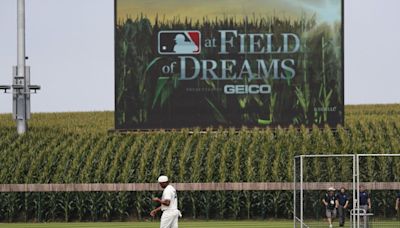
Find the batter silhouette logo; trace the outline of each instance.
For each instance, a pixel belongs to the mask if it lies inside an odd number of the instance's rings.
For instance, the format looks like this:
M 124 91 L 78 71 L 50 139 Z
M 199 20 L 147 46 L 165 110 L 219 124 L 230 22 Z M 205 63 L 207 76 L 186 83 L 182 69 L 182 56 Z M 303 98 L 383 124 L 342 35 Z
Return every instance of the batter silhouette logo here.
M 195 55 L 201 53 L 201 33 L 198 31 L 160 31 L 158 35 L 158 50 L 159 54 L 164 55 Z

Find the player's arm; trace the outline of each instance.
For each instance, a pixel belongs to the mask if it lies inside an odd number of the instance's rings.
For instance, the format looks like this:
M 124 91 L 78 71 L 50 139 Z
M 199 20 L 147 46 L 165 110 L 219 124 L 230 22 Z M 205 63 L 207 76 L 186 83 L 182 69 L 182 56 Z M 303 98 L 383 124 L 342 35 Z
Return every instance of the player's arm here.
M 166 189 L 164 193 L 166 193 L 163 196 L 163 200 L 162 200 L 158 198 L 154 198 L 153 201 L 162 204 L 160 205 L 169 206 L 173 197 L 173 192 L 171 190 L 167 189 Z
M 161 212 L 161 207 L 159 207 L 150 212 L 150 214 L 153 218 L 160 210 Z
M 166 200 L 168 199 L 161 201 L 160 202 L 161 204 L 167 206 L 171 205 L 170 204 L 170 200 Z
M 328 206 L 328 203 L 326 201 L 324 197 L 322 200 L 322 201 L 325 206 Z
M 371 209 L 372 208 L 371 199 L 372 198 L 368 197 L 368 208 Z
M 170 199 L 168 199 L 162 200 L 158 198 L 154 198 L 153 201 L 161 204 L 162 205 L 169 206 L 170 204 Z
M 344 207 L 346 210 L 348 208 L 349 204 L 349 199 L 347 199 L 345 204 Z
M 396 204 L 395 209 L 398 211 L 399 210 L 400 198 L 397 198 L 396 200 Z
M 335 208 L 339 208 L 339 200 L 337 198 L 335 201 L 336 206 L 335 204 Z

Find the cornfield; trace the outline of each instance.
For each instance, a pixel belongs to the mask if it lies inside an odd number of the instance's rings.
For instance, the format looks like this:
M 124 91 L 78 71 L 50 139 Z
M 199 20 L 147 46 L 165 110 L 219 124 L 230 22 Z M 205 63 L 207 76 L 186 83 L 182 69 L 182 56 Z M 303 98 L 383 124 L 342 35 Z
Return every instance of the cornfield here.
M 203 182 L 291 182 L 293 177 L 292 156 L 309 153 L 399 153 L 400 145 L 400 104 L 386 106 L 347 106 L 346 126 L 338 126 L 334 131 L 330 127 L 258 129 L 220 129 L 216 132 L 208 131 L 203 133 L 196 129 L 190 134 L 188 129 L 169 132 L 157 131 L 146 133 L 133 133 L 121 134 L 108 132 L 113 126 L 113 112 L 95 113 L 35 114 L 30 124 L 30 133 L 20 137 L 15 133 L 14 124 L 9 115 L 0 115 L 0 184 L 29 183 L 153 183 L 160 174 L 168 174 L 174 182 L 194 183 Z M 152 204 L 150 199 L 160 192 L 121 192 L 113 193 L 101 192 L 77 193 L 0 193 L 0 221 L 110 221 L 117 220 L 146 219 Z M 227 192 L 179 192 L 180 206 L 186 218 L 222 219 L 257 218 L 291 218 L 292 204 L 292 192 L 284 191 L 255 191 Z M 400 181 L 400 162 L 396 160 L 371 160 L 367 164 L 368 171 L 362 179 L 367 180 Z M 385 208 L 383 216 L 393 216 L 394 195 L 389 192 L 375 192 L 374 206 Z M 328 173 L 320 172 L 319 177 L 324 178 Z

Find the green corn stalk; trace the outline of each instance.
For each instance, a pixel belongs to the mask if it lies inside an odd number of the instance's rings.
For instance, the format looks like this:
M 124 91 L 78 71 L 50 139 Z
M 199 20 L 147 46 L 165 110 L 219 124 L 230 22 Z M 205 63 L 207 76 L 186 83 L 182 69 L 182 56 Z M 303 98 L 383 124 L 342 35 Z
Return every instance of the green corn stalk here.
M 33 202 L 33 206 L 35 209 L 35 220 L 36 222 L 40 222 L 42 221 L 43 211 L 42 207 L 44 204 L 44 202 L 42 198 L 42 193 L 35 193 L 33 197 L 34 197 Z
M 333 153 L 335 153 L 336 143 L 336 141 L 332 139 L 333 135 L 330 129 L 326 124 L 325 127 L 322 133 L 323 135 L 323 143 L 324 141 L 323 150 L 324 154 Z M 338 176 L 337 174 L 337 170 L 339 162 L 337 159 L 333 158 L 328 158 L 326 161 L 326 168 L 328 172 L 327 175 L 327 180 L 329 180 L 336 181 Z M 327 150 L 328 148 L 332 148 L 328 151 Z
M 342 126 L 338 126 L 338 136 L 340 140 L 340 144 L 338 149 L 340 153 L 344 154 L 351 153 L 351 150 L 350 137 L 346 131 Z M 340 177 L 344 178 L 340 181 L 346 181 L 351 180 L 350 176 L 353 172 L 353 163 L 352 159 L 347 160 L 347 158 L 345 162 L 343 162 L 343 161 L 339 163 L 340 167 Z
M 51 221 L 53 222 L 57 220 L 59 214 L 60 214 L 59 202 L 59 194 L 57 193 L 47 193 L 46 196 L 46 202 L 45 206 L 47 209 L 44 213 L 45 222 L 46 221 Z
M 108 173 L 108 169 L 110 161 L 112 160 L 112 156 L 115 152 L 115 147 L 118 147 L 120 142 L 117 137 L 111 137 L 106 141 L 108 141 L 106 147 L 102 150 L 100 152 L 99 162 L 96 169 L 94 173 L 93 180 L 94 183 L 104 183 L 105 179 L 105 175 Z M 98 193 L 97 196 L 103 199 L 101 202 L 96 202 L 99 203 L 95 206 L 98 208 L 98 211 L 106 221 L 110 221 L 111 214 L 113 209 L 112 202 L 113 200 L 109 198 L 109 193 Z M 92 201 L 95 202 L 97 201 Z
M 75 153 L 75 157 L 71 160 L 71 166 L 69 170 L 65 172 L 65 176 L 66 183 L 70 183 L 77 182 L 79 178 L 75 178 L 79 175 L 85 164 L 84 162 L 88 157 L 92 145 L 98 142 L 98 138 L 94 136 L 95 137 L 90 137 L 86 139 L 86 143 L 80 147 L 76 146 L 72 149 Z M 78 220 L 82 221 L 88 211 L 87 206 L 88 204 L 87 195 L 91 193 L 75 193 L 74 196 L 75 207 L 77 212 Z
M 195 139 L 197 139 L 192 135 L 188 136 L 182 151 L 181 154 L 180 159 L 178 163 L 178 178 L 177 178 L 180 183 L 185 183 L 187 180 L 187 176 L 185 175 L 189 175 L 185 172 L 186 170 L 186 162 L 189 158 L 191 152 L 195 143 Z M 184 205 L 184 200 L 186 200 L 186 195 L 184 194 L 180 194 L 179 199 L 178 197 L 179 205 Z M 186 210 L 186 208 L 182 208 L 182 213 L 184 214 Z
M 221 184 L 222 183 L 226 182 L 227 178 L 228 171 L 228 167 L 226 166 L 226 162 L 228 159 L 227 155 L 229 154 L 230 146 L 232 146 L 228 143 L 225 143 L 221 149 L 221 153 L 219 158 L 220 162 L 219 164 L 215 164 L 217 165 L 219 174 L 217 175 L 219 176 L 218 180 Z M 218 211 L 219 217 L 220 219 L 224 219 L 225 213 L 226 215 L 227 201 L 227 193 L 225 192 L 219 192 L 217 193 Z M 227 140 L 226 137 L 225 140 Z
M 130 136 L 129 137 L 125 137 L 118 140 L 122 140 L 122 142 L 117 151 L 112 163 L 110 171 L 108 172 L 107 183 L 117 183 L 118 181 L 119 172 L 121 171 L 120 168 L 124 163 L 128 153 L 129 145 L 133 143 L 134 138 Z M 120 222 L 121 220 L 122 222 L 124 216 L 127 216 L 126 205 L 126 197 L 123 196 L 127 194 L 122 193 L 119 193 L 115 194 L 116 201 L 116 205 L 108 205 L 115 207 L 114 209 L 118 214 Z M 110 199 L 111 203 L 112 199 Z M 106 208 L 106 210 L 108 209 L 110 208 Z
M 30 166 L 26 176 L 25 177 L 26 183 L 36 183 L 38 182 L 40 177 L 38 176 L 42 173 L 42 168 L 46 162 L 47 156 L 48 158 L 50 154 L 58 144 L 61 140 L 62 136 L 58 136 L 54 138 L 53 138 L 51 142 L 50 143 L 46 145 L 46 149 L 40 151 L 36 151 L 36 159 L 34 159 Z
M 150 180 L 157 180 L 160 175 L 165 175 L 165 159 L 164 159 L 170 138 L 170 134 L 168 133 L 167 133 L 160 139 L 156 147 L 155 152 L 155 153 L 152 159 L 153 164 L 148 166 L 149 170 L 151 170 Z M 159 197 L 153 194 L 152 193 L 151 198 L 157 197 Z
M 89 150 L 87 155 L 85 155 L 86 159 L 84 160 L 84 164 L 81 165 L 79 175 L 79 182 L 82 183 L 89 183 L 94 181 L 94 167 L 97 167 L 99 161 L 97 158 L 106 145 L 107 145 L 108 139 L 107 137 L 101 137 L 96 143 L 94 147 Z
M 319 102 L 320 106 L 324 109 L 322 113 L 323 113 L 322 118 L 316 123 L 318 124 L 323 123 L 327 123 L 328 119 L 328 108 L 330 107 L 332 94 L 333 94 L 333 90 L 332 89 L 328 90 L 327 85 L 326 59 L 326 55 L 327 49 L 330 43 L 325 41 L 325 37 L 323 35 L 322 37 L 321 47 L 322 49 L 322 79 L 323 79 L 322 83 L 320 87 L 319 96 Z
M 38 178 L 38 182 L 41 183 L 49 183 L 53 182 L 60 183 L 64 183 L 63 177 L 59 174 L 57 173 L 58 163 L 60 162 L 63 164 L 65 164 L 64 167 L 66 170 L 69 169 L 69 160 L 65 160 L 66 158 L 69 154 L 70 145 L 72 144 L 73 140 L 72 138 L 67 138 L 66 140 L 61 143 L 56 147 L 54 149 L 50 154 L 45 162 L 45 164 L 41 169 L 41 174 Z M 50 176 L 49 173 L 54 173 L 54 176 Z M 77 143 L 79 146 L 79 141 Z M 50 178 L 54 178 L 53 180 Z
M 276 129 L 276 142 L 274 146 L 274 150 L 275 156 L 272 162 L 272 181 L 277 182 L 281 182 L 283 181 L 285 177 L 281 173 L 282 168 L 283 168 L 281 160 L 283 156 L 284 155 L 280 152 L 285 150 L 285 141 L 283 136 L 285 131 L 281 128 L 277 128 L 279 129 Z M 282 192 L 275 192 L 271 194 L 270 204 L 274 205 L 273 211 L 274 217 L 274 218 L 278 218 L 279 210 L 280 207 L 283 202 Z
M 117 115 L 117 123 L 122 123 L 126 121 L 137 123 L 144 123 L 147 121 L 151 104 L 151 93 L 149 83 L 149 77 L 146 76 L 148 70 L 147 65 L 150 61 L 152 55 L 151 50 L 151 39 L 153 32 L 149 20 L 143 17 L 136 20 L 128 19 L 123 25 L 117 26 L 117 46 L 119 55 L 116 57 L 118 66 L 117 69 L 123 69 L 117 73 L 117 102 L 118 110 L 126 110 L 127 107 L 135 107 L 133 115 L 133 119 L 127 120 L 127 114 L 118 112 Z M 136 91 L 138 99 L 133 101 L 125 98 L 130 96 L 126 93 L 132 89 Z M 124 87 L 129 84 L 128 88 Z
M 205 170 L 206 182 L 210 183 L 215 181 L 214 177 L 216 176 L 215 170 L 214 167 L 217 161 L 216 156 L 217 151 L 219 151 L 219 146 L 222 139 L 222 134 L 218 133 L 213 133 L 215 134 L 210 134 L 211 140 L 208 153 L 207 154 Z M 210 219 L 210 211 L 212 207 L 213 195 L 211 192 L 205 192 L 205 197 L 204 195 L 205 200 L 204 211 L 207 221 L 208 220 Z
M 94 222 L 98 221 L 98 217 L 100 213 L 101 207 L 103 201 L 103 197 L 104 195 L 98 192 L 91 192 L 88 197 L 87 202 L 88 204 L 87 209 L 90 213 L 90 218 L 92 222 Z
M 138 168 L 138 161 L 139 153 L 142 147 L 143 143 L 143 141 L 145 137 L 141 135 L 138 135 L 135 139 L 129 150 L 127 157 L 123 166 L 124 167 L 119 178 L 120 183 L 129 183 L 133 181 L 136 173 L 135 172 L 137 166 Z M 119 195 L 121 195 L 118 199 L 118 210 L 120 218 L 120 220 L 124 213 L 125 214 L 129 217 L 129 204 L 128 206 L 129 198 L 129 193 L 124 192 Z M 134 199 L 133 199 L 135 203 L 139 196 L 136 193 L 132 195 L 135 195 Z M 137 204 L 136 207 L 137 209 Z
M 154 145 L 157 140 L 158 140 L 159 136 L 158 134 L 152 134 L 149 139 L 145 144 L 143 148 L 143 152 L 139 162 L 138 172 L 136 178 L 137 176 L 137 181 L 140 183 L 145 183 L 147 178 L 149 177 L 147 173 L 151 172 L 147 168 L 152 158 L 152 156 L 154 149 Z M 146 205 L 146 200 L 147 196 L 144 192 L 140 192 L 135 195 L 137 195 L 135 205 L 137 213 L 138 219 L 141 220 L 142 218 L 143 209 L 144 209 Z
M 76 212 L 78 217 L 78 221 L 82 222 L 84 218 L 85 218 L 88 211 L 87 204 L 87 193 L 83 193 L 79 192 L 75 194 L 75 200 L 74 198 Z
M 191 183 L 198 183 L 200 180 L 201 171 L 201 167 L 203 164 L 202 160 L 203 162 L 204 149 L 206 145 L 206 137 L 198 136 L 199 138 L 198 143 L 194 149 L 194 156 L 192 162 L 192 164 L 190 170 L 191 175 L 190 180 Z M 197 214 L 197 210 L 198 210 L 196 206 L 199 200 L 198 193 L 194 192 L 190 192 L 190 197 L 192 208 L 192 215 L 193 219 L 196 219 L 198 215 Z M 194 133 L 197 135 L 198 133 L 199 132 Z
M 165 171 L 163 172 L 166 176 L 171 177 L 173 176 L 173 172 L 174 166 L 173 168 L 174 162 L 174 156 L 178 151 L 177 147 L 178 149 L 179 142 L 183 140 L 183 138 L 178 136 L 181 136 L 175 132 L 173 132 L 171 136 L 172 140 L 171 139 L 171 144 L 170 146 L 166 152 L 165 165 Z
M 300 138 L 297 130 L 293 127 L 291 126 L 286 132 L 286 137 L 288 137 L 288 139 L 286 145 L 286 149 L 287 153 L 285 153 L 286 158 L 282 161 L 282 166 L 286 168 L 285 181 L 292 182 L 293 180 L 293 164 L 292 160 L 296 154 L 296 150 L 298 150 L 293 146 L 301 143 L 298 141 Z M 289 214 L 293 214 L 293 201 L 289 199 L 293 197 L 291 196 L 287 196 L 289 195 L 284 193 L 283 198 L 288 200 L 283 200 L 281 204 L 281 208 L 282 208 Z
M 94 182 L 95 170 L 93 170 L 98 164 L 97 156 L 101 156 L 101 153 L 107 145 L 108 141 L 108 137 L 102 137 L 98 142 L 94 148 L 90 151 L 85 162 L 84 166 L 82 167 L 79 179 L 80 179 L 81 183 L 87 183 Z M 88 201 L 87 208 L 90 213 L 91 222 L 97 221 L 100 210 L 102 199 L 102 194 L 95 192 L 91 192 L 88 196 L 87 203 Z
M 151 177 L 149 177 L 153 180 L 157 180 L 157 179 L 160 175 L 164 175 L 165 170 L 164 165 L 165 167 L 164 158 L 168 145 L 169 147 L 168 143 L 170 139 L 170 134 L 167 135 L 164 135 L 160 140 L 155 151 L 155 154 L 153 158 L 152 157 L 153 163 L 152 171 L 151 173 Z
M 13 222 L 16 217 L 21 205 L 18 197 L 17 193 L 6 193 L 4 198 L 4 202 L 6 206 L 4 211 L 5 213 L 6 220 L 10 223 L 11 222 Z
M 243 131 L 239 132 L 239 137 L 236 136 L 234 131 L 232 128 L 229 133 L 229 141 L 224 144 L 230 145 L 232 144 L 235 146 L 228 151 L 233 151 L 233 155 L 228 155 L 233 158 L 232 169 L 232 178 L 229 180 L 232 182 L 240 182 L 241 178 L 241 172 L 242 154 L 243 156 L 242 150 L 242 146 L 246 146 L 241 143 L 245 140 L 243 139 L 245 135 Z M 233 192 L 232 195 L 231 204 L 230 209 L 234 219 L 238 219 L 239 217 L 241 203 L 240 202 L 241 192 Z
M 131 145 L 134 139 L 134 138 L 130 136 L 128 137 L 117 137 L 116 140 L 121 140 L 121 143 L 118 148 L 115 154 L 115 156 L 112 160 L 112 162 L 110 165 L 110 169 L 106 178 L 107 183 L 117 183 L 121 165 L 123 165 L 127 156 L 129 145 Z
M 269 181 L 268 178 L 270 176 L 271 172 L 270 167 L 269 169 L 271 163 L 270 162 L 271 157 L 270 154 L 272 152 L 273 142 L 275 141 L 273 133 L 271 129 L 267 129 L 264 133 L 261 142 L 261 148 L 260 148 L 262 155 L 260 162 L 258 174 L 258 181 L 260 182 L 264 182 Z M 269 204 L 267 199 L 270 198 L 268 193 L 264 191 L 262 192 L 261 193 L 260 199 L 261 203 L 260 206 L 261 210 L 260 210 L 262 218 L 265 219 L 267 216 L 267 212 Z
M 100 213 L 102 214 L 105 221 L 110 222 L 111 220 L 111 215 L 113 214 L 115 207 L 114 205 L 115 199 L 116 198 L 114 194 L 109 192 L 105 192 L 107 193 L 102 193 L 103 202 L 100 206 Z
M 259 130 L 255 129 L 253 134 L 246 134 L 246 136 L 252 138 L 253 142 L 249 145 L 250 144 L 243 144 L 244 148 L 248 148 L 247 153 L 247 157 L 245 173 L 246 178 L 245 179 L 246 182 L 254 182 L 255 178 L 255 173 L 256 171 L 254 165 L 255 167 L 254 161 L 256 160 L 255 157 L 255 151 L 258 150 L 257 145 L 260 139 L 260 134 Z M 245 205 L 247 217 L 247 219 L 251 219 L 251 213 L 253 197 L 254 197 L 253 193 L 248 191 L 244 191 L 245 201 Z M 243 141 L 245 141 L 250 142 L 249 138 L 244 138 Z M 245 150 L 242 150 L 241 153 L 245 153 Z
M 71 193 L 61 193 L 61 198 L 60 196 L 58 204 L 60 208 L 63 212 L 64 216 L 64 220 L 65 222 L 69 222 L 70 221 L 71 213 L 72 209 L 73 211 L 73 206 L 74 202 L 71 196 Z
M 303 88 L 297 86 L 295 90 L 295 94 L 297 98 L 297 102 L 296 104 L 301 108 L 304 121 L 304 122 L 307 126 L 310 123 L 308 115 L 309 110 L 311 101 L 311 93 L 308 81 L 308 52 L 309 50 L 307 45 L 308 39 L 307 33 L 304 33 L 302 39 L 302 57 L 301 61 L 303 74 Z M 300 117 L 295 117 L 294 121 L 295 125 L 301 122 Z M 303 31 L 305 30 L 304 25 L 302 27 Z

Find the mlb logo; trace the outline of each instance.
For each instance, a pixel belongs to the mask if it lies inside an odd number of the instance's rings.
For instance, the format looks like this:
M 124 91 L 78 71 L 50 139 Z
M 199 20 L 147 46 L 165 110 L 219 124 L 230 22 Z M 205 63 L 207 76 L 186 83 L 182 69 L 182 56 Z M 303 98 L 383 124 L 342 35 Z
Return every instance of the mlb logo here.
M 158 35 L 158 50 L 159 54 L 166 55 L 176 55 L 187 54 L 191 55 L 196 54 L 201 54 L 201 33 L 198 31 L 160 31 Z

